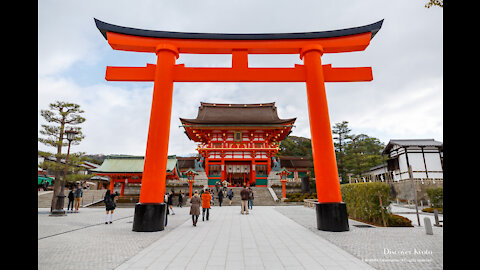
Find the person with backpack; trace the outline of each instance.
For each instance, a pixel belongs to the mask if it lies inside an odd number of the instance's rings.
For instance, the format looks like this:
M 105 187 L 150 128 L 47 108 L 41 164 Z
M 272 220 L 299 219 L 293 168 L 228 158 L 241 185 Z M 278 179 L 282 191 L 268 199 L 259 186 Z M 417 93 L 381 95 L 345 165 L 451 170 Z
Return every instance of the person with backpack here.
M 79 205 L 80 207 L 80 202 L 83 196 L 83 191 L 79 183 L 78 183 L 74 192 L 74 197 L 75 209 L 75 213 L 78 213 Z
M 113 221 L 113 214 L 116 207 L 115 201 L 114 200 L 115 196 L 119 196 L 118 192 L 111 194 L 111 192 L 108 188 L 104 197 L 104 201 L 106 209 L 105 224 L 112 223 Z M 110 219 L 108 223 L 109 211 L 110 213 Z
M 230 189 L 227 194 L 227 196 L 229 199 L 229 205 L 233 204 L 232 203 L 232 199 L 234 195 L 233 191 L 234 190 Z

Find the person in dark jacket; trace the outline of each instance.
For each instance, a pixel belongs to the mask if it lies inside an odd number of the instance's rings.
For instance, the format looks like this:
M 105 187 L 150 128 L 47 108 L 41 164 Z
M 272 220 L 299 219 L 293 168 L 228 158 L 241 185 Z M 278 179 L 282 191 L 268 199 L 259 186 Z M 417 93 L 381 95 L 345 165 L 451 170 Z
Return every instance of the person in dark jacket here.
M 181 208 L 182 207 L 184 195 L 182 191 L 180 190 L 178 197 L 178 204 L 177 206 Z
M 48 187 L 49 183 L 46 179 L 43 184 L 43 187 L 44 191 L 48 191 Z
M 240 193 L 241 199 L 241 212 L 242 216 L 246 211 L 246 214 L 249 214 L 247 205 L 249 196 L 249 194 L 248 190 L 247 190 L 245 185 L 244 184 L 243 188 Z
M 116 205 L 114 199 L 117 196 L 119 196 L 118 192 L 116 192 L 112 194 L 110 190 L 107 190 L 105 195 L 104 197 L 104 201 L 106 209 L 105 224 L 112 223 L 113 221 L 113 214 L 116 207 Z M 108 223 L 108 217 L 110 211 L 110 220 Z
M 223 191 L 221 190 L 219 190 L 218 195 L 219 206 L 221 207 L 222 205 L 224 194 L 223 196 Z
M 231 206 L 232 202 L 232 201 L 234 194 L 232 189 L 230 189 L 227 194 L 227 196 L 229 199 L 229 203 Z
M 249 209 L 253 209 L 253 205 L 254 195 L 253 191 L 249 186 L 248 191 L 249 191 L 248 206 L 247 208 Z
M 74 202 L 74 197 L 73 190 L 69 190 L 71 191 L 68 193 L 68 197 L 69 203 L 68 201 L 67 211 L 70 210 L 73 212 Z

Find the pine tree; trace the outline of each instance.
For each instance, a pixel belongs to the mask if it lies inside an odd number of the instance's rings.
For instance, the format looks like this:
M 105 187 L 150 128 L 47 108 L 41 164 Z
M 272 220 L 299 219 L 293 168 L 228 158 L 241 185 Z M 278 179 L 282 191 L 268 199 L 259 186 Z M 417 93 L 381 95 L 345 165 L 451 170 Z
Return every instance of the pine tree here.
M 61 165 L 62 149 L 63 146 L 68 146 L 68 142 L 64 142 L 65 131 L 67 128 L 72 129 L 78 132 L 75 138 L 71 143 L 74 145 L 78 144 L 84 137 L 80 127 L 72 127 L 74 126 L 83 123 L 86 119 L 80 115 L 85 112 L 80 109 L 80 105 L 66 102 L 57 101 L 54 103 L 49 104 L 49 110 L 41 110 L 41 115 L 48 123 L 52 123 L 50 126 L 45 124 L 41 125 L 43 129 L 39 133 L 48 137 L 44 138 L 38 138 L 38 141 L 48 146 L 56 147 L 57 151 L 55 164 L 49 167 L 55 171 L 54 193 L 52 197 L 51 210 L 50 208 L 51 213 L 57 201 L 57 196 L 60 192 L 61 188 L 60 173 L 63 169 L 65 165 Z

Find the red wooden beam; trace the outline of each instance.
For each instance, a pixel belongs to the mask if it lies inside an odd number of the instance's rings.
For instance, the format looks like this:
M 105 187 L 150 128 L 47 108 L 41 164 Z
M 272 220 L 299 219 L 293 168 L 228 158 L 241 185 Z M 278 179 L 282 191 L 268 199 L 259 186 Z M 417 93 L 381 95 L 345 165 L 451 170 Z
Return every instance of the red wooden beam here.
M 244 62 L 238 62 L 239 65 L 235 65 L 234 68 L 189 68 L 184 66 L 184 64 L 175 65 L 173 69 L 173 78 L 175 82 L 306 82 L 304 65 L 297 65 L 293 68 L 247 68 Z M 154 81 L 156 65 L 148 63 L 146 67 L 117 67 L 107 66 L 106 77 L 107 81 Z M 334 68 L 330 65 L 322 65 L 325 79 L 325 82 L 344 82 L 367 81 L 373 80 L 372 71 L 370 67 Z

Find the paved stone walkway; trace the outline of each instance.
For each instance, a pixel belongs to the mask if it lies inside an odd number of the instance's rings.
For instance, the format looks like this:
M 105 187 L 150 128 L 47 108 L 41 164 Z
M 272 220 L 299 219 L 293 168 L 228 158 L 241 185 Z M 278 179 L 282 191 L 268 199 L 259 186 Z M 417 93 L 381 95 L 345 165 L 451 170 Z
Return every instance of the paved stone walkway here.
M 59 217 L 49 216 L 49 208 L 38 208 L 38 269 L 53 270 L 101 270 L 113 269 L 156 241 L 169 233 L 177 227 L 187 221 L 189 208 L 175 208 L 176 215 L 169 216 L 168 225 L 164 231 L 147 233 L 132 232 L 134 208 L 116 208 L 112 224 L 104 224 L 105 208 L 80 208 L 79 213 L 69 213 L 65 216 Z
M 197 227 L 193 227 L 191 221 L 186 222 L 120 266 L 116 270 L 155 269 L 280 269 L 375 269 L 370 266 L 276 211 L 272 207 L 264 206 L 257 206 L 247 215 L 241 215 L 238 207 L 228 207 L 214 208 L 211 215 L 211 220 L 203 222 L 199 220 Z
M 240 215 L 239 206 L 213 206 L 211 214 L 211 221 L 200 222 L 196 228 L 192 226 L 188 207 L 174 208 L 176 215 L 168 215 L 168 225 L 164 231 L 156 232 L 132 232 L 134 208 L 116 208 L 113 224 L 104 224 L 105 212 L 103 208 L 81 208 L 79 213 L 71 213 L 62 217 L 50 217 L 48 208 L 38 208 L 38 269 L 58 270 L 79 269 L 210 269 L 380 269 L 384 270 L 405 269 L 443 269 L 443 228 L 433 227 L 434 235 L 426 235 L 424 227 L 404 228 L 360 228 L 353 226 L 361 223 L 349 219 L 350 231 L 337 233 L 316 230 L 315 210 L 301 206 L 255 206 L 251 214 L 244 216 Z M 415 254 L 415 250 L 422 252 L 426 254 Z
M 377 269 L 386 270 L 393 270 L 397 269 L 402 270 L 417 269 L 426 270 L 443 269 L 443 227 L 433 227 L 434 235 L 426 235 L 424 226 L 423 217 L 428 215 L 421 215 L 421 223 L 422 227 L 378 227 L 362 228 L 354 226 L 365 224 L 349 219 L 349 231 L 340 233 L 321 231 L 316 228 L 316 219 L 314 209 L 298 206 L 290 206 L 288 207 L 275 207 L 274 209 L 279 212 L 288 217 L 309 230 L 313 233 L 327 240 Z M 409 210 L 398 207 L 394 209 L 404 211 Z M 407 214 L 415 216 L 415 221 L 411 225 L 416 225 L 416 214 Z

